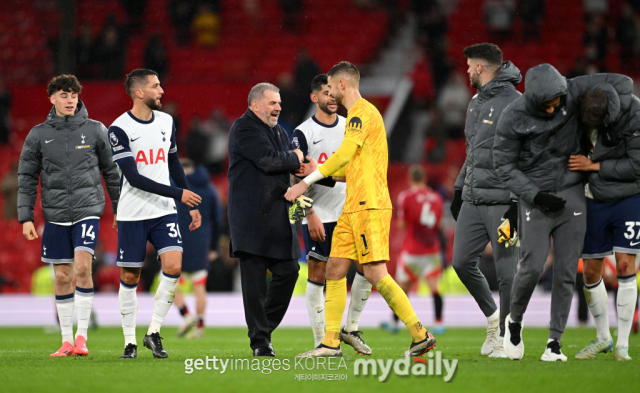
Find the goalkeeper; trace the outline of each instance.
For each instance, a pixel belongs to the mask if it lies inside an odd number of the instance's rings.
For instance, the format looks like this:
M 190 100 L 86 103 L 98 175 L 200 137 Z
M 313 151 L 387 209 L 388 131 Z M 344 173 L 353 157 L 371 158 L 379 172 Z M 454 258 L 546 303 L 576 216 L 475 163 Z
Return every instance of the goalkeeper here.
M 281 108 L 279 89 L 270 83 L 259 83 L 252 88 L 249 94 L 247 111 L 233 123 L 229 135 L 229 171 L 228 215 L 230 230 L 230 255 L 240 260 L 242 290 L 245 316 L 253 356 L 276 356 L 271 341 L 271 334 L 280 323 L 288 308 L 298 276 L 299 267 L 298 263 L 301 253 L 295 226 L 289 222 L 288 211 L 291 204 L 282 198 L 283 190 L 278 188 L 279 184 L 289 185 L 291 171 L 299 169 L 304 158 L 302 152 L 291 145 L 285 130 L 277 124 Z M 272 279 L 267 292 L 267 269 L 272 272 Z M 281 193 L 280 197 L 275 197 L 276 193 Z
M 305 295 L 307 309 L 314 341 L 314 348 L 321 344 L 325 336 L 325 301 L 324 290 L 327 266 L 332 246 L 332 237 L 345 203 L 347 185 L 343 182 L 334 182 L 338 178 L 345 179 L 346 173 L 344 168 L 337 173 L 310 186 L 305 195 L 313 200 L 313 208 L 307 209 L 302 224 L 308 270 L 308 277 Z M 336 100 L 329 94 L 328 77 L 324 74 L 319 74 L 310 83 L 310 98 L 316 107 L 316 113 L 297 127 L 293 134 L 293 144 L 305 154 L 322 164 L 337 151 L 344 139 L 346 119 L 338 114 Z M 373 287 L 364 277 L 362 264 L 356 263 L 357 273 L 354 278 L 351 288 L 351 296 L 347 320 L 341 331 L 342 341 L 351 346 L 359 353 L 370 356 L 371 350 L 359 334 L 359 321 Z M 299 204 L 299 200 L 292 206 L 294 210 Z

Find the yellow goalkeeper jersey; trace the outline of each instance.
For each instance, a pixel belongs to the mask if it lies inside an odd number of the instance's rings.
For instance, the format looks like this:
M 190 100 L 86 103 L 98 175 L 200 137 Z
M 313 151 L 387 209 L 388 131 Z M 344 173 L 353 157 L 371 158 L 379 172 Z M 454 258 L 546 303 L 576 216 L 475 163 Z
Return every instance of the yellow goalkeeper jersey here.
M 343 212 L 350 213 L 370 209 L 392 209 L 392 204 L 390 199 L 387 180 L 388 160 L 388 152 L 387 137 L 383 119 L 377 108 L 366 100 L 361 97 L 348 112 L 346 123 L 344 140 L 355 142 L 359 147 L 355 154 L 346 166 L 346 172 L 347 194 Z

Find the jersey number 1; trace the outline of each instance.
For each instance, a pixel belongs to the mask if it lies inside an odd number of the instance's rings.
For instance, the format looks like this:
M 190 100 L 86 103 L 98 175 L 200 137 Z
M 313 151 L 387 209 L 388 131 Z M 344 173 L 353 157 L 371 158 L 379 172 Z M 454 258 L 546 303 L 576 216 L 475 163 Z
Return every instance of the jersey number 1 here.
M 363 241 L 364 247 L 366 249 L 368 249 L 368 245 L 367 243 L 365 234 L 361 234 L 361 237 Z

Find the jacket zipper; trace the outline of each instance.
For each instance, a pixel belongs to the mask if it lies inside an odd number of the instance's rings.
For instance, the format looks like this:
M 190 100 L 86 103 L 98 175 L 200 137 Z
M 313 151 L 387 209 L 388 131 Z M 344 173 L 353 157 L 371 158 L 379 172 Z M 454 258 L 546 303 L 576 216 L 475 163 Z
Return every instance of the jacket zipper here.
M 67 187 L 68 193 L 67 198 L 68 202 L 68 206 L 69 222 L 73 222 L 71 204 L 71 186 L 70 163 L 70 156 L 68 146 L 69 131 L 68 126 L 68 119 L 69 118 L 65 117 L 65 149 L 66 155 L 67 177 Z

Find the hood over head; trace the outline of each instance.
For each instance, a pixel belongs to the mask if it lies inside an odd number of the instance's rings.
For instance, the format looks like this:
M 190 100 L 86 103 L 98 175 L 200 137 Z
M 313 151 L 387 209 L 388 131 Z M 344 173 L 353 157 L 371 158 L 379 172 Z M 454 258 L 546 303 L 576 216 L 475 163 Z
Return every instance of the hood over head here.
M 540 108 L 546 102 L 560 96 L 566 96 L 567 92 L 567 82 L 565 77 L 560 74 L 556 68 L 549 64 L 545 63 L 531 68 L 527 72 L 525 78 L 525 94 L 524 92 L 525 105 L 528 113 L 540 117 L 553 117 L 556 112 L 550 114 Z

